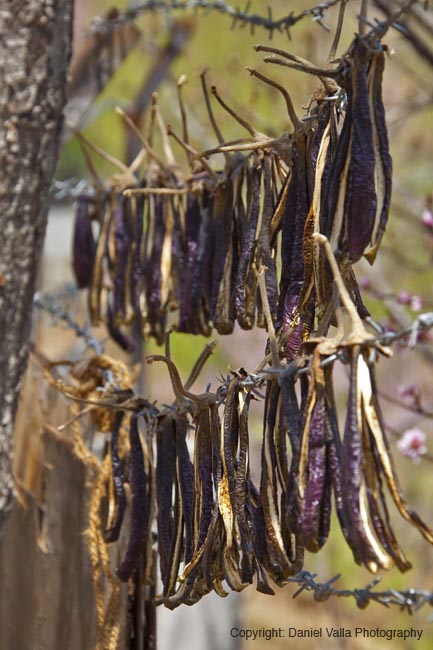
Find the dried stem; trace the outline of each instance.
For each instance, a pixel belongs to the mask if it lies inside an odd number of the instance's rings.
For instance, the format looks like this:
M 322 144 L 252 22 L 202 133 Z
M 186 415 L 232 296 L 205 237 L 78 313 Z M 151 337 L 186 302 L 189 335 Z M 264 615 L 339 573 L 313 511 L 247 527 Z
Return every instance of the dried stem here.
M 204 366 L 207 361 L 212 354 L 217 345 L 217 341 L 210 341 L 205 347 L 196 361 L 184 386 L 186 390 L 190 389 L 198 377 Z
M 296 131 L 303 126 L 297 115 L 290 95 L 286 89 L 282 86 L 276 82 L 260 73 L 253 68 L 247 66 L 245 69 L 253 76 L 259 79 L 265 83 L 275 88 L 283 94 L 285 100 L 288 113 L 290 119 Z
M 152 97 L 153 103 L 155 110 L 156 117 L 160 131 L 162 140 L 162 145 L 164 153 L 168 166 L 172 167 L 176 166 L 176 161 L 170 143 L 169 139 L 167 135 L 167 127 L 164 121 L 159 105 L 157 101 L 157 93 L 153 93 Z
M 129 188 L 123 191 L 123 196 L 129 197 L 137 195 L 181 195 L 188 194 L 189 192 L 188 188 L 181 188 L 177 189 L 173 188 Z
M 185 148 L 187 152 L 188 159 L 190 164 L 192 163 L 192 158 L 187 148 L 189 144 L 189 138 L 187 121 L 186 112 L 185 106 L 183 101 L 182 90 L 183 86 L 187 83 L 187 79 L 185 75 L 182 75 L 179 79 L 177 83 L 177 90 L 179 106 L 181 115 L 182 129 L 182 137 L 185 144 Z
M 341 0 L 340 5 L 339 12 L 336 29 L 334 37 L 328 56 L 327 60 L 329 65 L 334 61 L 336 54 L 341 35 L 344 20 L 345 10 L 348 0 Z
M 275 57 L 273 54 L 264 58 L 264 61 L 287 67 L 319 77 L 324 84 L 324 80 L 328 77 L 332 79 L 337 77 L 341 74 L 339 69 L 334 70 L 317 68 L 313 66 L 306 66 L 302 64 L 294 62 L 290 62 L 284 61 Z
M 167 126 L 167 134 L 173 138 L 186 152 L 191 169 L 194 171 L 193 165 L 193 161 L 198 159 L 200 156 L 199 152 L 190 145 L 180 138 L 173 130 L 169 123 Z M 208 172 L 209 176 L 215 181 L 219 180 L 218 179 L 217 175 L 204 159 L 200 159 L 200 163 L 204 169 Z
M 361 3 L 360 13 L 358 26 L 359 34 L 362 35 L 365 33 L 367 21 L 367 16 L 368 0 L 362 0 Z
M 257 136 L 257 131 L 247 122 L 242 118 L 230 107 L 226 103 L 221 97 L 218 93 L 216 86 L 211 86 L 211 93 L 225 110 L 249 132 L 252 137 Z
M 98 155 L 103 159 L 108 162 L 114 166 L 119 170 L 125 173 L 129 173 L 129 167 L 113 156 L 106 152 L 101 148 L 90 141 L 84 136 L 76 130 L 72 129 L 73 132 L 81 144 L 82 144 Z
M 265 278 L 266 268 L 265 266 L 261 266 L 257 274 L 261 298 L 269 336 L 269 342 L 271 351 L 272 363 L 273 368 L 279 368 L 280 364 L 277 341 L 268 299 Z
M 204 70 L 200 75 L 202 86 L 204 96 L 207 110 L 210 120 L 218 141 L 221 146 L 224 142 L 224 139 L 220 130 L 216 122 L 212 108 L 210 102 L 209 95 L 206 82 L 206 76 L 207 70 Z M 224 153 L 226 160 L 230 158 Z

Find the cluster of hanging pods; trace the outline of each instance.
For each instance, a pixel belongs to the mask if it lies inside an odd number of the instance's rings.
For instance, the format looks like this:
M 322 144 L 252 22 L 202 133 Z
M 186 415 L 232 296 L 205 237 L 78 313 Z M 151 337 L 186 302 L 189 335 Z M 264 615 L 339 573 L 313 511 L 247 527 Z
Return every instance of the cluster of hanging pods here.
M 393 533 L 385 494 L 387 489 L 401 515 L 433 544 L 433 533 L 405 503 L 394 468 L 377 395 L 375 365 L 379 353 L 388 353 L 368 330 L 366 311 L 352 267 L 363 255 L 373 264 L 386 226 L 390 202 L 392 169 L 381 90 L 386 51 L 379 30 L 356 36 L 348 50 L 335 65 L 322 69 L 282 51 L 262 46 L 256 49 L 267 53 L 265 60 L 316 75 L 322 81 L 305 118 L 298 118 L 287 90 L 253 69 L 250 74 L 281 90 L 294 129 L 278 138 L 267 138 L 236 114 L 212 87 L 214 97 L 249 133 L 248 137 L 225 143 L 215 121 L 204 76 L 202 80 L 206 103 L 219 145 L 201 153 L 190 145 L 180 82 L 178 86 L 183 129 L 182 138 L 165 126 L 155 99 L 150 120 L 161 125 L 165 161 L 155 152 L 151 138 L 138 134 L 143 147 L 138 159 L 105 185 L 97 184 L 94 195 L 78 198 L 74 246 L 74 267 L 79 287 L 88 287 L 90 315 L 94 324 L 104 319 L 113 338 L 127 350 L 131 344 L 123 328 L 132 322 L 142 335 L 164 343 L 168 327 L 191 334 L 232 333 L 236 321 L 241 328 L 267 327 L 270 342 L 259 374 L 234 371 L 214 393 L 193 394 L 190 380 L 184 387 L 168 352 L 147 359 L 167 364 L 175 397 L 174 405 L 161 410 L 142 401 L 131 417 L 119 405 L 111 440 L 114 509 L 107 540 L 118 538 L 126 505 L 127 464 L 132 495 L 130 541 L 117 575 L 127 581 L 140 558 L 149 564 L 155 539 L 154 518 L 163 591 L 159 600 L 169 607 L 194 603 L 211 589 L 224 596 L 228 588 L 238 591 L 255 581 L 259 591 L 273 593 L 270 580 L 281 586 L 303 567 L 304 549 L 316 553 L 328 539 L 332 501 L 345 539 L 356 561 L 374 573 L 395 565 L 403 571 L 411 567 Z M 249 406 L 260 386 L 265 386 L 260 484 L 255 485 L 250 472 L 249 439 Z M 342 361 L 350 371 L 344 428 L 341 434 L 333 387 L 333 367 Z M 183 146 L 191 170 L 186 175 L 175 162 L 168 141 L 169 134 Z M 128 422 L 130 441 L 129 461 L 118 458 L 117 441 L 122 422 Z M 215 172 L 207 161 L 215 152 L 224 154 L 225 168 Z M 134 173 L 146 157 L 147 169 L 140 179 Z M 99 224 L 97 242 L 92 222 Z

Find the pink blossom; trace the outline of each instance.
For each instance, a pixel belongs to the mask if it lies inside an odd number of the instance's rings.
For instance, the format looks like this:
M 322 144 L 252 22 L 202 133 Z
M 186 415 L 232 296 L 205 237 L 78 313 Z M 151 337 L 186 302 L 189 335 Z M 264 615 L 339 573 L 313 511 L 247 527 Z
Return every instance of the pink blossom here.
M 428 228 L 433 229 L 433 214 L 431 210 L 425 209 L 424 209 L 422 213 L 422 221 L 424 225 Z
M 411 301 L 412 297 L 410 293 L 406 290 L 402 290 L 399 295 L 398 297 L 398 301 L 402 304 L 409 304 Z
M 369 290 L 371 287 L 371 282 L 369 278 L 365 276 L 363 277 L 361 277 L 359 281 L 359 287 L 363 290 Z
M 406 398 L 417 398 L 419 395 L 419 387 L 415 384 L 411 384 L 407 385 L 403 385 L 399 387 L 398 392 L 401 397 Z
M 399 450 L 403 455 L 412 459 L 417 464 L 420 460 L 421 456 L 427 452 L 427 448 L 425 444 L 426 436 L 422 430 L 418 428 L 414 428 L 405 431 L 402 435 L 397 444 Z
M 411 298 L 411 309 L 416 312 L 420 311 L 423 307 L 423 300 L 422 296 L 417 295 L 413 295 Z

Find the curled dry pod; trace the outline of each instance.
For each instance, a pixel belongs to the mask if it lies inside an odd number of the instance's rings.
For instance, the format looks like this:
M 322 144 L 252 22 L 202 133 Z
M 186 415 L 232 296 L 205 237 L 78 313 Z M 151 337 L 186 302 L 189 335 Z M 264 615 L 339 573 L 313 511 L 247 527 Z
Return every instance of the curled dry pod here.
M 349 154 L 350 158 L 344 208 L 346 215 L 345 234 L 349 259 L 353 262 L 358 261 L 364 253 L 370 241 L 377 209 L 377 199 L 375 183 L 375 159 L 372 114 L 371 116 L 367 80 L 367 75 L 369 60 L 369 51 L 361 39 L 356 39 L 353 48 L 351 59 L 351 76 L 352 88 L 348 95 L 348 109 L 352 113 L 351 127 L 350 150 Z M 346 241 L 341 247 L 345 249 Z
M 347 108 L 335 155 L 326 185 L 321 217 L 322 231 L 330 240 L 332 248 L 351 262 L 357 262 L 364 254 L 372 264 L 384 232 L 388 216 L 391 191 L 392 162 L 390 157 L 381 90 L 384 61 L 383 49 L 374 52 L 362 38 L 356 37 L 349 53 L 349 67 L 341 81 L 347 90 Z
M 183 574 L 180 578 L 181 582 L 189 586 L 189 598 L 199 598 L 213 588 L 218 572 L 213 573 L 214 560 L 213 549 L 221 549 L 219 541 L 220 522 L 218 506 L 214 498 L 214 491 L 217 492 L 221 476 L 221 461 L 219 453 L 219 422 L 216 404 L 216 396 L 212 394 L 205 394 L 200 396 L 194 396 L 194 410 L 193 419 L 196 427 L 194 453 L 194 516 L 193 520 L 194 542 L 194 548 L 191 560 L 185 567 Z
M 177 414 L 175 422 L 176 444 L 176 452 L 177 458 L 176 465 L 177 477 L 182 505 L 184 525 L 184 555 L 185 563 L 190 562 L 193 553 L 194 533 L 194 469 L 189 455 L 186 438 L 187 433 L 188 423 L 185 415 Z
M 299 515 L 299 502 L 297 486 L 301 437 L 301 415 L 296 394 L 295 383 L 297 371 L 299 366 L 297 361 L 292 361 L 278 376 L 280 391 L 277 415 L 277 422 L 275 439 L 277 462 L 282 489 L 281 506 L 282 533 L 287 555 L 292 565 L 292 569 L 295 573 L 301 570 L 303 565 L 304 549 L 301 539 L 297 534 Z M 290 467 L 287 466 L 288 460 L 288 446 L 287 441 L 289 441 L 291 452 L 291 460 Z
M 179 320 L 178 331 L 209 336 L 211 332 L 209 320 L 210 276 L 209 253 L 211 222 L 212 197 L 204 187 L 202 192 L 197 196 L 188 196 L 184 218 L 185 224 L 185 237 L 182 274 L 179 283 Z
M 115 506 L 115 511 L 111 527 L 105 533 L 105 542 L 110 543 L 116 541 L 119 537 L 126 507 L 126 498 L 124 486 L 124 478 L 122 468 L 122 462 L 119 456 L 119 432 L 124 416 L 124 411 L 116 412 L 110 445 L 113 484 L 114 488 Z
M 247 512 L 248 520 L 252 533 L 252 542 L 255 561 L 254 564 L 257 574 L 257 591 L 273 596 L 274 592 L 268 582 L 265 569 L 268 565 L 267 531 L 264 513 L 260 500 L 260 494 L 249 475 L 248 480 L 248 489 Z
M 260 487 L 260 498 L 266 529 L 266 543 L 267 549 L 265 566 L 269 574 L 277 584 L 282 585 L 286 583 L 289 576 L 293 574 L 293 568 L 287 555 L 282 533 L 280 508 L 278 502 L 277 475 L 277 465 L 274 433 L 280 388 L 276 380 L 268 382 L 266 396 L 264 418 L 264 427 L 262 449 L 262 467 Z
M 212 211 L 212 260 L 211 264 L 212 272 L 210 303 L 211 316 L 214 326 L 220 334 L 229 334 L 233 331 L 234 321 L 230 311 L 232 284 L 233 238 L 234 221 L 233 216 L 233 206 L 234 192 L 232 180 L 229 175 L 226 180 L 215 188 L 214 193 Z
M 374 532 L 368 510 L 367 489 L 363 467 L 365 461 L 363 453 L 363 412 L 362 387 L 359 375 L 359 363 L 362 358 L 359 346 L 354 346 L 350 351 L 351 357 L 349 393 L 345 429 L 342 448 L 342 490 L 346 505 L 346 515 L 350 526 L 353 530 L 355 545 L 353 549 L 356 561 L 364 564 L 371 572 L 376 573 L 379 568 L 388 569 L 392 567 L 392 558 L 380 545 Z
M 385 61 L 385 55 L 383 49 L 373 53 L 367 80 L 371 115 L 373 126 L 373 138 L 375 158 L 375 184 L 377 196 L 377 208 L 369 245 L 364 254 L 371 265 L 374 261 L 387 224 L 392 188 L 392 161 L 389 151 L 388 138 L 382 94 L 382 80 Z
M 249 407 L 251 396 L 249 392 L 244 396 L 241 392 L 239 398 L 239 407 L 240 411 L 239 420 L 239 451 L 236 466 L 235 489 L 235 514 L 240 537 L 241 559 L 241 570 L 240 572 L 242 583 L 251 583 L 254 574 L 255 556 L 253 549 L 253 541 L 251 532 L 252 526 L 249 515 L 249 442 L 248 419 Z
M 369 512 L 374 531 L 379 541 L 388 554 L 393 558 L 398 568 L 402 571 L 408 570 L 411 566 L 398 544 L 391 526 L 389 513 L 385 497 L 380 469 L 380 462 L 377 453 L 377 451 L 371 443 L 369 435 L 364 437 L 364 455 L 365 459 L 364 468 L 364 472 L 367 489 L 367 496 Z
M 107 299 L 106 314 L 106 323 L 108 331 L 113 341 L 114 341 L 124 350 L 129 352 L 133 351 L 135 346 L 133 342 L 120 328 L 116 323 L 114 316 L 113 310 L 111 306 L 109 301 Z
M 300 298 L 300 308 L 301 314 L 307 314 L 312 302 L 314 302 L 316 315 L 319 323 L 327 309 L 332 295 L 332 275 L 323 256 L 323 251 L 319 244 L 314 241 L 313 233 L 322 232 L 323 228 L 320 219 L 324 212 L 322 208 L 323 196 L 323 189 L 329 179 L 329 169 L 332 157 L 334 133 L 333 122 L 333 115 L 329 102 L 318 103 L 318 121 L 310 151 L 311 165 L 314 169 L 314 189 L 308 215 L 305 223 L 303 245 L 304 269 L 304 281 Z
M 215 432 L 211 428 L 218 424 L 215 420 L 215 405 L 200 403 L 196 407 L 196 413 L 194 419 L 196 428 L 194 453 L 195 493 L 196 497 L 194 508 L 194 541 L 196 551 L 200 549 L 208 533 L 212 517 L 212 510 L 214 502 L 213 491 L 213 477 L 215 469 L 214 449 L 212 442 Z
M 362 563 L 361 544 L 360 540 L 347 511 L 346 496 L 343 490 L 342 471 L 343 457 L 342 446 L 338 424 L 338 418 L 333 387 L 332 366 L 330 363 L 324 370 L 325 376 L 326 403 L 325 422 L 325 428 L 327 437 L 328 455 L 336 508 L 338 519 L 345 539 L 352 551 L 355 559 L 358 563 Z
M 239 384 L 239 377 L 235 376 L 228 384 L 221 435 L 221 454 L 222 468 L 221 476 L 218 486 L 218 504 L 224 528 L 225 536 L 223 544 L 223 573 L 230 587 L 239 592 L 252 581 L 251 559 L 249 549 L 250 543 L 245 514 L 246 485 L 247 473 L 248 434 L 245 420 L 247 413 L 243 410 L 242 432 L 239 412 L 242 389 Z M 239 464 L 235 461 L 240 435 L 242 450 Z M 240 550 L 244 559 L 241 567 L 240 561 Z
M 112 191 L 112 217 L 108 233 L 108 263 L 113 285 L 112 291 L 113 301 L 113 317 L 116 324 L 124 321 L 126 314 L 126 299 L 129 298 L 127 269 L 132 246 L 132 232 L 129 212 L 127 205 L 129 199 Z
M 106 202 L 103 215 L 101 228 L 96 248 L 94 265 L 88 297 L 89 308 L 92 324 L 99 324 L 101 317 L 101 311 L 102 293 L 104 284 L 105 262 L 107 251 L 108 234 L 112 217 L 111 202 Z
M 348 407 L 343 445 L 340 441 L 331 384 L 329 380 L 326 393 L 326 422 L 331 473 L 338 515 L 345 538 L 352 550 L 356 561 L 363 564 L 374 573 L 380 568 L 390 568 L 394 562 L 401 571 L 406 571 L 411 566 L 399 546 L 392 529 L 383 487 L 384 478 L 399 511 L 405 519 L 414 525 L 429 542 L 433 543 L 432 531 L 417 514 L 409 509 L 400 489 L 385 435 L 378 401 L 372 362 L 367 358 L 368 352 L 361 352 L 359 346 L 350 349 L 351 361 L 351 374 Z M 330 371 L 326 367 L 325 374 Z
M 378 463 L 378 469 L 382 474 L 397 508 L 404 519 L 416 527 L 422 535 L 429 543 L 433 545 L 433 531 L 419 516 L 416 512 L 409 509 L 401 490 L 383 425 L 383 421 L 379 404 L 373 363 L 368 360 L 366 351 L 359 359 L 358 370 L 358 379 L 361 389 L 361 394 L 363 406 L 364 425 L 369 435 L 371 445 Z
M 247 189 L 248 201 L 247 211 L 245 217 L 245 224 L 242 224 L 239 259 L 239 264 L 236 276 L 236 281 L 234 289 L 236 317 L 240 326 L 245 329 L 250 329 L 254 326 L 257 286 L 256 275 L 253 268 L 255 246 L 260 212 L 260 194 L 263 165 L 261 160 L 255 162 L 251 171 L 247 176 L 248 185 Z
M 210 313 L 210 305 L 212 274 L 211 266 L 209 263 L 212 253 L 212 221 L 213 199 L 212 194 L 205 189 L 200 199 L 200 210 L 201 220 L 196 262 L 194 269 L 193 278 L 191 288 L 191 313 L 197 315 L 198 321 L 199 332 L 205 336 L 210 336 L 211 332 Z
M 174 219 L 172 202 L 170 196 L 150 195 L 147 204 L 147 227 L 145 239 L 146 254 L 145 259 L 145 277 L 147 313 L 145 320 L 145 330 L 147 334 L 155 337 L 158 343 L 162 344 L 166 327 L 167 306 L 170 295 L 171 284 L 170 280 L 171 270 L 172 238 Z
M 255 269 L 266 268 L 265 283 L 269 307 L 272 319 L 276 320 L 276 315 L 278 296 L 278 289 L 276 263 L 276 247 L 271 242 L 271 228 L 272 218 L 275 209 L 274 192 L 274 183 L 272 171 L 272 158 L 265 154 L 263 161 L 263 203 L 260 229 L 257 243 L 255 265 Z M 258 306 L 258 310 L 257 323 L 259 327 L 265 327 L 265 318 L 262 307 L 260 292 L 258 292 L 257 300 Z
M 183 603 L 188 603 L 194 582 L 194 576 L 190 576 L 178 586 L 181 562 L 187 564 L 191 561 L 193 553 L 194 518 L 194 469 L 189 456 L 186 439 L 188 421 L 185 413 L 176 413 L 172 412 L 165 414 L 164 428 L 171 433 L 175 446 L 175 478 L 173 512 L 171 519 L 173 526 L 167 564 L 166 575 L 164 582 L 164 603 L 168 608 L 173 609 Z M 163 459 L 160 472 L 163 473 L 165 464 Z
M 305 135 L 299 133 L 292 146 L 292 169 L 282 224 L 281 256 L 282 268 L 278 309 L 278 321 L 282 326 L 284 332 L 293 329 L 286 342 L 286 357 L 290 361 L 297 357 L 305 334 L 306 323 L 304 316 L 299 317 L 300 300 L 304 281 L 304 269 L 303 248 L 305 224 L 309 210 L 311 188 L 308 185 L 307 141 Z
M 303 417 L 303 426 L 299 458 L 299 465 L 296 471 L 297 479 L 297 486 L 300 504 L 297 530 L 302 543 L 306 549 L 312 552 L 317 552 L 327 540 L 330 526 L 331 500 L 331 480 L 328 456 L 325 421 L 326 415 L 324 375 L 323 371 L 320 367 L 320 353 L 318 347 L 313 354 L 309 386 Z
M 73 270 L 78 288 L 85 288 L 90 285 L 93 271 L 96 251 L 96 245 L 92 230 L 92 213 L 94 209 L 95 203 L 94 199 L 84 195 L 78 197 L 76 203 L 72 259 L 73 257 Z
M 145 299 L 144 274 L 144 261 L 145 253 L 144 248 L 143 225 L 146 196 L 131 197 L 131 213 L 132 221 L 131 225 L 132 235 L 132 241 L 131 264 L 129 270 L 130 278 L 129 282 L 130 292 L 130 301 L 138 332 L 143 333 L 143 311 L 146 312 Z

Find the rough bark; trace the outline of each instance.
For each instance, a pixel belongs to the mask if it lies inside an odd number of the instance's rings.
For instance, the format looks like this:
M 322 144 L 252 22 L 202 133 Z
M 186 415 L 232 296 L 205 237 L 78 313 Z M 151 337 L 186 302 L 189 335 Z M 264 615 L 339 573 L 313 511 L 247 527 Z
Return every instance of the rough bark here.
M 67 72 L 71 49 L 73 0 L 9 0 L 0 7 L 0 532 L 5 514 L 11 507 L 14 497 L 14 486 L 12 474 L 13 426 L 22 378 L 26 366 L 31 325 L 32 302 L 39 260 L 42 252 L 47 216 L 49 192 L 56 163 L 61 131 Z

